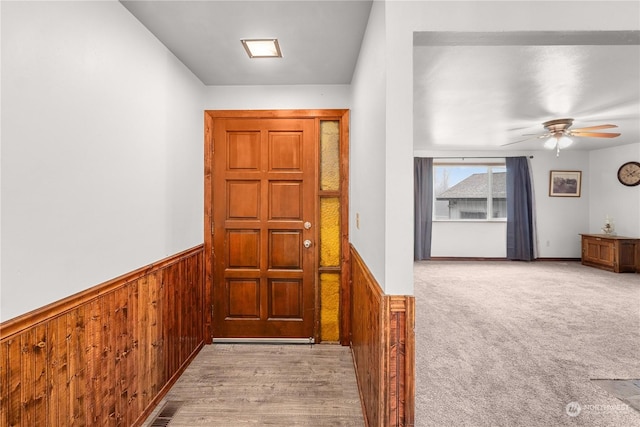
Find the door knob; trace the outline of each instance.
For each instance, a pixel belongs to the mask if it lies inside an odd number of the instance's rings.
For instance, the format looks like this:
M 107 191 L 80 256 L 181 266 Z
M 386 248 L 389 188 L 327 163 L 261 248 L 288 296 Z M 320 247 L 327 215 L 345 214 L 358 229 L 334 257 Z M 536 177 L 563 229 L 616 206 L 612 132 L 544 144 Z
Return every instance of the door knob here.
M 311 223 L 307 221 L 307 223 L 306 221 L 303 225 L 306 230 L 309 230 L 310 229 L 312 225 Z
M 307 240 L 309 239 L 305 240 L 304 240 L 303 244 L 305 248 L 310 248 L 312 244 L 311 240 Z

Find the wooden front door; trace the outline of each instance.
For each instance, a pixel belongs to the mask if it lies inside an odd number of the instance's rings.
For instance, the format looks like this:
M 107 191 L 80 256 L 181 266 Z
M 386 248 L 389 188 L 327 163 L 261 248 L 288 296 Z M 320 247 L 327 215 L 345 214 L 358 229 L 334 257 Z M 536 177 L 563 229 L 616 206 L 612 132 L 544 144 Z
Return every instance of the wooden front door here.
M 314 338 L 315 306 L 315 237 L 317 141 L 314 118 L 214 118 L 212 124 L 213 146 L 212 218 L 213 248 L 213 338 Z

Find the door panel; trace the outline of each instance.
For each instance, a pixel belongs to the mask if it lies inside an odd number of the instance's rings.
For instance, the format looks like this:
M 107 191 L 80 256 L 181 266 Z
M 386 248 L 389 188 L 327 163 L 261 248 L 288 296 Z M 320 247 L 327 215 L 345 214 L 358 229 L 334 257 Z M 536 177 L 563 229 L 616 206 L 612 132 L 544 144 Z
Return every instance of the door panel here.
M 303 224 L 307 221 L 314 223 L 316 208 L 316 154 L 317 152 L 314 119 L 270 119 L 216 118 L 213 122 L 213 146 L 214 150 L 212 195 L 213 203 L 213 307 L 213 336 L 217 338 L 314 338 L 315 310 L 315 246 L 305 247 L 304 240 L 315 241 L 314 228 L 306 229 Z

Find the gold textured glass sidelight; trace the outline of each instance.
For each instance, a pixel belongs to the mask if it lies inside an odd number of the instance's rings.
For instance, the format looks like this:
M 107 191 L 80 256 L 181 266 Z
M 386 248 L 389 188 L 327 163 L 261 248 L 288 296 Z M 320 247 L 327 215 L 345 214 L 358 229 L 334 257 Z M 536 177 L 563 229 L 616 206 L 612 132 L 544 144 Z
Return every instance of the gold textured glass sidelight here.
M 320 121 L 320 148 L 321 152 L 320 159 L 320 190 L 327 191 L 338 191 L 340 187 L 340 142 L 339 121 Z
M 338 197 L 326 197 L 320 199 L 320 210 L 321 214 L 320 225 L 320 242 L 321 246 L 320 255 L 320 267 L 340 267 L 340 202 Z
M 340 341 L 340 306 L 341 284 L 341 197 L 340 176 L 341 172 L 340 155 L 340 123 L 336 120 L 321 120 L 320 125 L 320 157 L 319 202 L 320 208 L 319 231 L 320 331 L 320 337 L 322 341 Z
M 320 315 L 321 328 L 320 333 L 322 341 L 339 341 L 339 322 L 340 300 L 340 273 L 320 273 L 320 296 L 321 300 Z

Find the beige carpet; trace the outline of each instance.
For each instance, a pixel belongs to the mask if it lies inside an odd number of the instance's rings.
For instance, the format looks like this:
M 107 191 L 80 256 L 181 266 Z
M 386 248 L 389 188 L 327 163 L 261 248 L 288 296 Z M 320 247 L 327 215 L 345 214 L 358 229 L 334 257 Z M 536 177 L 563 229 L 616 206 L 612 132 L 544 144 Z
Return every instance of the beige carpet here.
M 615 274 L 583 266 L 576 262 L 508 262 L 424 261 L 415 263 L 416 330 L 416 426 L 617 426 L 640 426 L 640 413 L 597 385 L 592 379 L 640 379 L 640 274 Z

